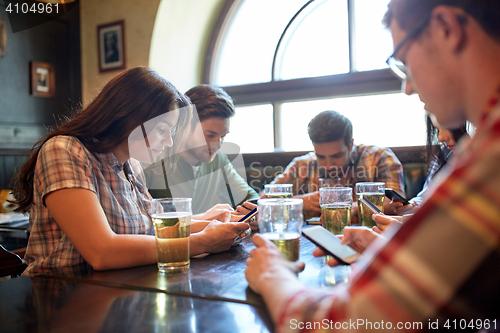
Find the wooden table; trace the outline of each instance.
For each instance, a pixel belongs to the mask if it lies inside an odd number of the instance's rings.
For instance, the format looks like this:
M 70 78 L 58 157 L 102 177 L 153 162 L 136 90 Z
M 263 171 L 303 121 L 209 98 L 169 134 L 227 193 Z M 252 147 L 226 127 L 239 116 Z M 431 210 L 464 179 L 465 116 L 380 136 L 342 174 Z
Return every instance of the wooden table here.
M 244 275 L 245 261 L 249 252 L 254 246 L 249 238 L 225 252 L 191 260 L 190 269 L 185 272 L 170 274 L 161 274 L 154 265 L 80 275 L 62 271 L 32 278 L 24 277 L 0 282 L 0 326 L 3 332 L 159 332 L 167 331 L 180 332 L 273 332 L 273 325 L 261 297 L 250 290 Z M 332 269 L 324 265 L 322 258 L 314 258 L 311 253 L 315 246 L 306 239 L 301 238 L 300 259 L 306 263 L 306 268 L 298 278 L 307 285 L 330 285 L 345 279 L 349 269 L 341 267 Z

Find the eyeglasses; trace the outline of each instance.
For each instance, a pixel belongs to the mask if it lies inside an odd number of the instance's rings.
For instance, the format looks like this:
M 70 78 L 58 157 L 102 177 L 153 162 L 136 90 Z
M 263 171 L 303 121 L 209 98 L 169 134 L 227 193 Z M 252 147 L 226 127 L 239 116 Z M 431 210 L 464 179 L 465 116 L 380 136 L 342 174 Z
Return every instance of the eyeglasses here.
M 395 48 L 393 53 L 387 58 L 386 62 L 390 69 L 400 78 L 404 81 L 407 79 L 408 70 L 405 64 L 395 58 L 396 54 L 400 51 L 407 42 L 416 38 L 419 34 L 423 32 L 424 28 L 428 25 L 431 19 L 431 15 L 428 15 L 412 30 L 407 34 Z

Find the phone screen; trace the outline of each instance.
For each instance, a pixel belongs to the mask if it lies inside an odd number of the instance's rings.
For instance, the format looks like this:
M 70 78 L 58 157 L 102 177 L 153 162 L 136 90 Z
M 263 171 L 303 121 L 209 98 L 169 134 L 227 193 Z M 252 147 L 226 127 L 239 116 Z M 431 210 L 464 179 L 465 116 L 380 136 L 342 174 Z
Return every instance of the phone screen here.
M 257 214 L 257 208 L 255 208 L 238 221 L 239 222 L 247 222 L 247 220 L 248 220 Z
M 370 201 L 365 197 L 362 194 L 360 197 L 360 201 L 369 209 L 375 214 L 379 214 L 383 212 L 377 207 Z
M 316 226 L 303 230 L 302 233 L 305 237 L 328 253 L 341 261 L 341 262 L 349 264 L 353 262 L 358 258 L 360 254 L 349 246 L 347 245 L 342 245 L 340 239 L 324 228 L 320 226 Z

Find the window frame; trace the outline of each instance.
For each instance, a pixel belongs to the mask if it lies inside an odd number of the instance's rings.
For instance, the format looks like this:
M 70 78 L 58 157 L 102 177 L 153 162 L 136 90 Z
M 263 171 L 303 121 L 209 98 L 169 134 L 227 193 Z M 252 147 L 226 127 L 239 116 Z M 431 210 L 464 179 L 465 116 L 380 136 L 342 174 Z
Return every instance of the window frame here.
M 272 80 L 268 82 L 221 87 L 235 100 L 235 106 L 245 106 L 261 104 L 273 104 L 274 136 L 274 144 L 275 150 L 281 150 L 280 120 L 282 116 L 281 109 L 281 104 L 287 102 L 343 97 L 359 96 L 401 92 L 401 81 L 393 74 L 389 68 L 358 72 L 355 63 L 356 55 L 354 45 L 355 32 L 354 11 L 354 0 L 346 0 L 348 4 L 348 17 L 350 73 L 285 80 L 277 80 L 274 74 L 276 55 L 278 54 L 281 40 L 277 42 L 273 63 L 271 76 Z M 238 9 L 244 0 L 224 0 L 217 18 L 210 35 L 204 57 L 202 77 L 202 83 L 213 84 L 213 80 L 217 57 L 221 47 L 223 39 Z M 302 9 L 315 0 L 306 3 Z M 282 37 L 287 32 L 285 28 Z

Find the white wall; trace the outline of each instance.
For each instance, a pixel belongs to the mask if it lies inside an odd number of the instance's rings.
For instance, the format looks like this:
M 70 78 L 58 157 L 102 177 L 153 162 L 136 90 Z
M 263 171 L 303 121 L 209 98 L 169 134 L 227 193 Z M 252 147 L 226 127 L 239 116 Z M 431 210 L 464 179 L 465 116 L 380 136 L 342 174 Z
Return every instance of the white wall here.
M 184 92 L 201 82 L 201 77 L 204 54 L 210 33 L 223 0 L 163 0 L 160 4 L 153 32 L 149 60 L 149 65 L 177 87 L 180 91 Z
M 145 0 L 141 1 L 129 0 L 85 0 L 80 2 L 81 10 L 82 87 L 82 100 L 85 106 L 94 98 L 107 81 L 121 71 L 115 71 L 99 73 L 97 37 L 97 26 L 103 24 L 121 20 L 125 21 L 125 37 L 126 67 L 147 66 L 157 70 L 183 92 L 201 82 L 201 67 L 205 50 L 205 46 L 215 19 L 223 0 Z

